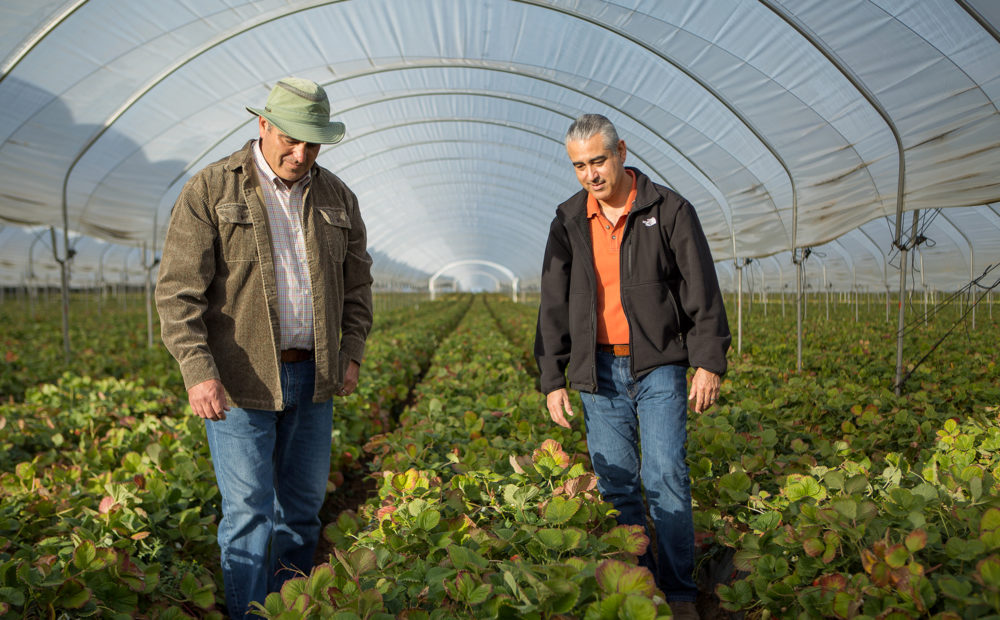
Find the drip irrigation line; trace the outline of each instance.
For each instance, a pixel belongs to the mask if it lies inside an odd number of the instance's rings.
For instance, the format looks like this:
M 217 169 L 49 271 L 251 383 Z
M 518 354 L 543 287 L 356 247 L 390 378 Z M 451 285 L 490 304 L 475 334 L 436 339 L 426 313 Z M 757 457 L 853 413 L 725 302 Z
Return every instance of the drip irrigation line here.
M 983 273 L 949 298 L 950 300 L 961 294 L 971 291 L 974 286 L 978 287 L 983 290 L 979 296 L 938 340 L 914 365 L 912 369 L 908 370 L 901 379 L 897 387 L 902 388 L 910 377 L 948 337 L 962 323 L 971 312 L 983 299 L 987 295 L 1000 285 L 1000 277 L 989 286 L 985 286 L 980 283 L 983 278 L 1000 265 L 1000 264 L 990 264 Z M 908 326 L 913 325 L 913 321 Z
M 979 277 L 972 281 L 942 300 L 929 312 L 928 319 L 934 317 L 937 313 L 942 312 L 945 307 L 960 298 L 971 290 L 973 286 L 978 286 L 988 292 L 996 288 L 1000 283 L 1000 278 L 988 287 L 979 284 L 981 280 L 987 276 L 992 271 L 1000 266 L 1000 264 L 993 264 L 987 266 L 983 273 Z M 904 325 L 904 331 L 925 320 L 921 316 L 913 319 L 908 323 Z M 978 301 L 972 306 L 978 305 Z

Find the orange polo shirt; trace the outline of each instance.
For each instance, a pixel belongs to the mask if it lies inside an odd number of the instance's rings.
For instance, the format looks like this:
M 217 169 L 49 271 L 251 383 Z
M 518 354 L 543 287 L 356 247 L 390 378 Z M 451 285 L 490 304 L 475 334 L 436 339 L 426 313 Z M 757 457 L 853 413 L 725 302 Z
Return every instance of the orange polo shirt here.
M 626 170 L 632 180 L 632 186 L 623 212 L 615 225 L 611 224 L 599 207 L 598 201 L 592 195 L 588 195 L 587 209 L 594 255 L 594 263 L 597 281 L 597 344 L 629 344 L 629 326 L 621 303 L 620 286 L 620 245 L 627 217 L 634 203 L 636 195 L 636 175 L 630 170 Z

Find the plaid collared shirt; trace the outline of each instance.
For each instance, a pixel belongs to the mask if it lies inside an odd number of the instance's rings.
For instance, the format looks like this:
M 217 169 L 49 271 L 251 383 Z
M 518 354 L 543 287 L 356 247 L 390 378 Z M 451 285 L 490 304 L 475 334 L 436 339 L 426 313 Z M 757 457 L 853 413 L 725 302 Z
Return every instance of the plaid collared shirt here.
M 253 146 L 253 153 L 269 223 L 274 257 L 281 341 L 280 349 L 298 348 L 310 350 L 314 349 L 313 311 L 312 290 L 302 226 L 305 193 L 311 179 L 309 172 L 289 189 L 273 171 L 263 156 L 258 139 Z

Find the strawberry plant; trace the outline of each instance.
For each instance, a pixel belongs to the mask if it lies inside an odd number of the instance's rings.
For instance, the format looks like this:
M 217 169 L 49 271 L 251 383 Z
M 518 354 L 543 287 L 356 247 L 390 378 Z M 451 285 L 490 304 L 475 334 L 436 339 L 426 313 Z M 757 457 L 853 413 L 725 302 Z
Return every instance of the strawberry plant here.
M 339 546 L 329 565 L 301 578 L 295 591 L 310 591 L 318 580 L 339 579 L 343 586 L 329 589 L 326 596 L 309 596 L 309 608 L 298 595 L 271 594 L 258 611 L 273 619 L 310 608 L 317 617 L 350 611 L 362 617 L 498 617 L 503 618 L 548 617 L 561 614 L 611 618 L 627 612 L 653 618 L 669 613 L 647 570 L 636 565 L 635 557 L 644 552 L 649 540 L 636 528 L 615 525 L 613 508 L 598 497 L 594 475 L 589 472 L 581 432 L 538 425 L 543 397 L 532 390 L 534 377 L 525 367 L 524 353 L 502 334 L 486 306 L 477 302 L 448 340 L 439 349 L 422 383 L 415 388 L 414 403 L 401 415 L 397 431 L 376 436 L 366 445 L 379 481 L 378 493 L 355 514 L 344 514 L 325 528 L 325 535 Z M 364 571 L 354 566 L 364 557 Z

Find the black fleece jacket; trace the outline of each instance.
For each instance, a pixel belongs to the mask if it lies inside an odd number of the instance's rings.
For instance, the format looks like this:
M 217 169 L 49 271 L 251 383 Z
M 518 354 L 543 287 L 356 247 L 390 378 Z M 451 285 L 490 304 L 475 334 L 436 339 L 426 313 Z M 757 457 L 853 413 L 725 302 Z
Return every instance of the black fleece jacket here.
M 620 255 L 622 304 L 629 325 L 632 374 L 638 378 L 657 367 L 669 364 L 700 367 L 722 376 L 727 370 L 726 354 L 732 339 L 709 246 L 692 205 L 674 191 L 656 184 L 638 170 L 631 168 L 636 173 L 637 197 L 625 223 Z M 587 192 L 582 190 L 557 207 L 546 244 L 541 280 L 541 297 L 534 351 L 540 371 L 540 388 L 545 394 L 566 386 L 585 392 L 597 391 L 596 362 L 596 279 L 589 223 L 587 219 Z

